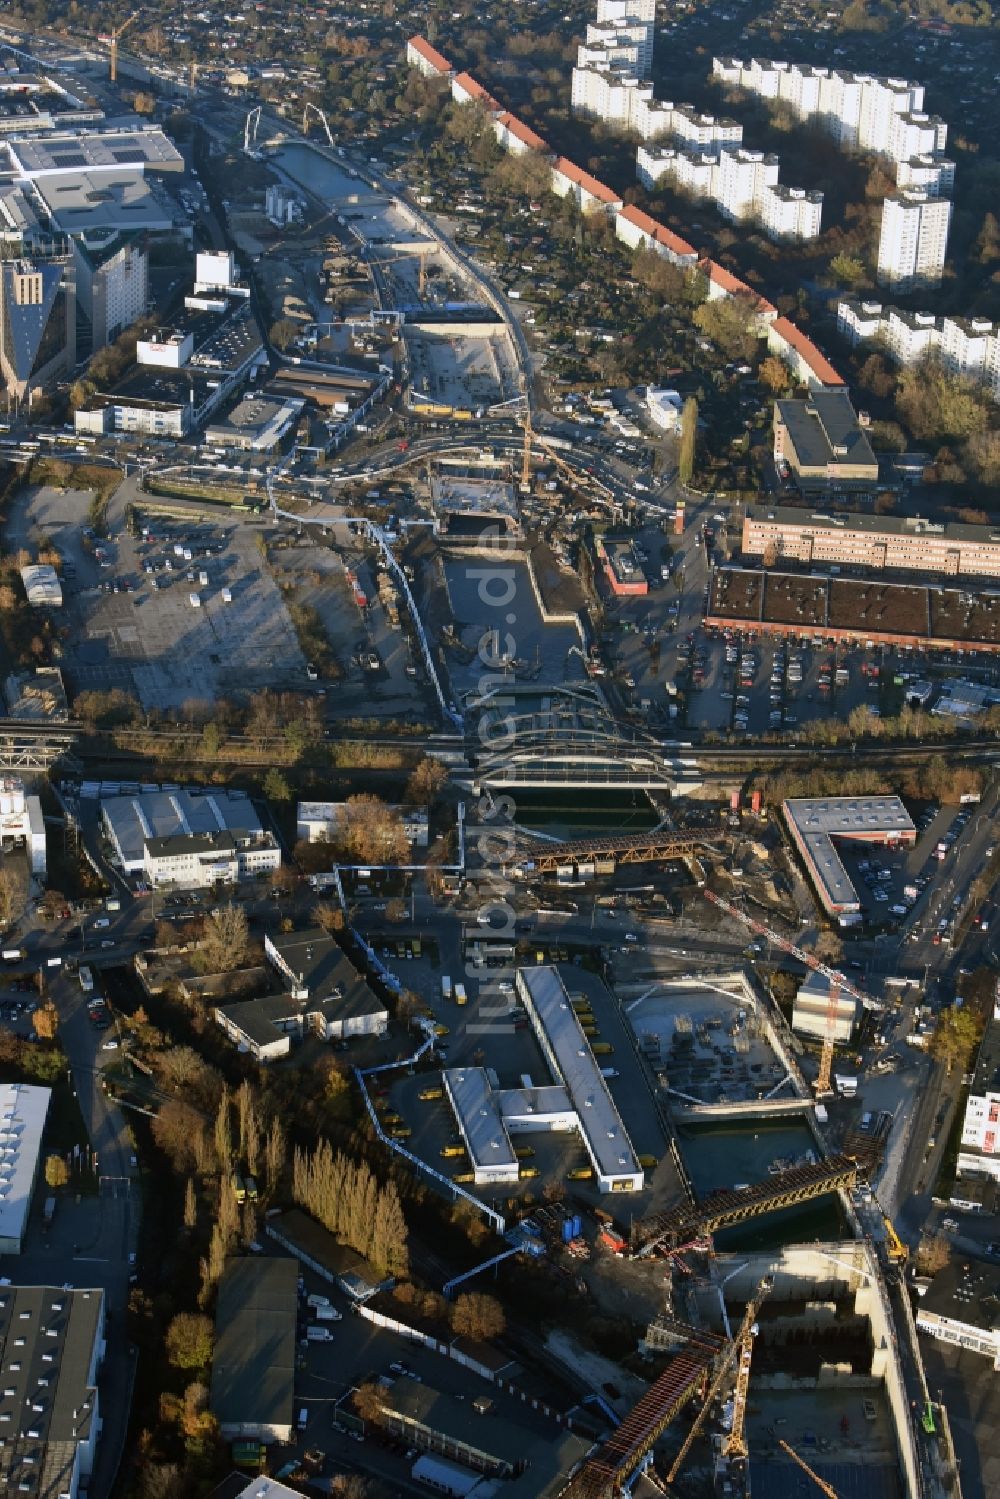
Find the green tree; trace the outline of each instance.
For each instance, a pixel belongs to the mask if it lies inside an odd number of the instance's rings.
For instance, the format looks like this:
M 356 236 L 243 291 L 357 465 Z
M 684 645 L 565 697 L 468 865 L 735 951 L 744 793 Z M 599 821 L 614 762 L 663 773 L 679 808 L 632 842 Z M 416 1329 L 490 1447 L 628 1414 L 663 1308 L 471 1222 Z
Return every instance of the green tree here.
M 949 1073 L 953 1067 L 966 1068 L 972 1057 L 981 1038 L 983 1026 L 980 1017 L 970 1008 L 952 1005 L 941 1012 L 931 1039 L 930 1052 L 937 1059 L 944 1062 Z
M 202 936 L 196 954 L 198 966 L 204 973 L 229 973 L 245 964 L 249 947 L 249 927 L 245 909 L 230 902 L 205 919 Z
M 991 420 L 987 396 L 968 379 L 949 375 L 942 364 L 936 358 L 929 358 L 904 370 L 900 375 L 896 401 L 897 414 L 914 436 L 922 441 L 931 438 L 967 439 L 985 430 Z
M 168 1361 L 173 1367 L 184 1370 L 203 1370 L 211 1363 L 214 1342 L 213 1325 L 209 1316 L 198 1313 L 179 1313 L 171 1321 L 166 1332 L 165 1345 Z
M 45 1160 L 44 1173 L 46 1182 L 49 1187 L 56 1188 L 65 1186 L 69 1180 L 69 1169 L 65 1160 L 62 1156 L 54 1153 L 48 1155 Z
M 685 402 L 682 411 L 678 463 L 678 471 L 680 482 L 685 485 L 690 483 L 694 470 L 697 440 L 698 410 L 698 401 L 690 396 Z
M 867 275 L 864 263 L 857 257 L 843 251 L 833 257 L 829 263 L 828 270 L 829 275 L 836 283 L 844 285 L 850 288 L 854 288 L 866 281 Z
M 263 783 L 264 796 L 271 801 L 284 802 L 290 800 L 292 794 L 290 785 L 286 777 L 279 769 L 273 767 L 268 770 Z
M 693 321 L 703 335 L 712 341 L 727 358 L 748 361 L 755 355 L 760 336 L 758 324 L 758 300 L 751 295 L 742 294 L 721 297 L 701 305 L 694 312 Z

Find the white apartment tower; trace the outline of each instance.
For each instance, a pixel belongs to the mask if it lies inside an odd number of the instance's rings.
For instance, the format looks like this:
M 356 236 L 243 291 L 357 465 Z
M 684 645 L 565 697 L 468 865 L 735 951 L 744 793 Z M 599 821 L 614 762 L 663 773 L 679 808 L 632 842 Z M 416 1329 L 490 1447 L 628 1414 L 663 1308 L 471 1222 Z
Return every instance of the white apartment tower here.
M 886 197 L 883 208 L 878 256 L 877 281 L 900 292 L 937 286 L 941 281 L 945 262 L 952 207 L 949 200 L 929 197 L 926 191 L 910 189 Z

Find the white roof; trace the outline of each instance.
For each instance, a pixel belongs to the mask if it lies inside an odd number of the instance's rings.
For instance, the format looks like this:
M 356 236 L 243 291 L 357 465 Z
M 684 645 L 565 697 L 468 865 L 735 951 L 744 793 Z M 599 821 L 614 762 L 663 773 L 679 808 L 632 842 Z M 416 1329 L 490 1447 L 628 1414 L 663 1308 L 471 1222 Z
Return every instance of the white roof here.
M 62 605 L 62 591 L 58 576 L 54 567 L 48 564 L 34 564 L 21 568 L 21 577 L 29 603 L 34 606 L 47 605 L 58 606 Z
M 451 1100 L 474 1167 L 515 1166 L 516 1158 L 501 1116 L 497 1098 L 483 1067 L 450 1068 L 443 1073 L 446 1089 Z
M 28 1215 L 43 1131 L 51 1094 L 50 1088 L 18 1084 L 0 1084 L 0 1239 L 21 1240 Z
M 536 1021 L 548 1043 L 558 1074 L 556 1080 L 564 1085 L 579 1118 L 579 1127 L 595 1163 L 602 1174 L 608 1177 L 639 1173 L 640 1169 L 624 1125 L 558 971 L 552 965 L 518 969 L 518 978 L 526 990 Z

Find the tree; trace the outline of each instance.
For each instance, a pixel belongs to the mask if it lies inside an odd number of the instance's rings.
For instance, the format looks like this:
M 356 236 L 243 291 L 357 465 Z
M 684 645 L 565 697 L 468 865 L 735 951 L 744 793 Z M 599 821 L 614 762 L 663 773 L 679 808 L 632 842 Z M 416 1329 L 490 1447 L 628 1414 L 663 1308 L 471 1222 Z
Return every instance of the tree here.
M 218 909 L 218 913 L 206 918 L 197 955 L 199 967 L 206 973 L 219 973 L 230 972 L 244 965 L 249 947 L 249 932 L 247 916 L 243 907 L 230 903 Z
M 46 1157 L 44 1170 L 45 1180 L 48 1186 L 55 1189 L 67 1185 L 70 1177 L 69 1169 L 65 1160 L 62 1156 L 53 1153 Z
M 315 909 L 315 917 L 318 925 L 322 927 L 324 931 L 331 933 L 344 930 L 346 923 L 345 914 L 341 907 L 328 902 L 320 902 Z
M 166 1332 L 165 1345 L 168 1361 L 173 1367 L 184 1370 L 201 1370 L 206 1368 L 211 1361 L 214 1343 L 213 1323 L 208 1316 L 198 1313 L 179 1313 L 171 1321 Z
M 382 1393 L 378 1385 L 373 1382 L 366 1382 L 356 1388 L 353 1398 L 354 1407 L 362 1422 L 376 1424 L 381 1421 L 383 1410 Z
M 864 263 L 858 258 L 842 251 L 832 258 L 828 267 L 829 276 L 837 283 L 852 288 L 856 287 L 865 281 L 867 275 Z
M 292 794 L 290 785 L 287 778 L 279 769 L 273 767 L 268 770 L 263 783 L 264 796 L 270 801 L 286 802 L 290 799 Z
M 386 904 L 385 915 L 386 921 L 394 924 L 402 922 L 406 919 L 408 912 L 407 903 L 399 897 L 392 897 Z
M 759 372 L 759 378 L 772 393 L 776 395 L 780 394 L 788 388 L 790 381 L 790 374 L 788 368 L 782 360 L 772 355 L 762 361 Z
M 740 294 L 718 298 L 697 308 L 693 315 L 693 321 L 703 335 L 711 340 L 727 358 L 748 361 L 754 356 L 760 336 L 758 326 L 758 300 L 751 295 Z
M 965 1068 L 978 1045 L 982 1032 L 982 1023 L 978 1015 L 968 1007 L 952 1005 L 940 1013 L 929 1047 L 931 1055 L 945 1063 L 949 1075 L 953 1067 Z
M 458 1297 L 450 1308 L 450 1319 L 453 1330 L 458 1335 L 480 1340 L 487 1340 L 501 1336 L 505 1327 L 505 1318 L 503 1308 L 495 1298 L 485 1293 L 467 1293 Z
M 415 768 L 408 780 L 403 798 L 408 805 L 423 806 L 433 801 L 448 779 L 447 768 L 439 761 L 430 757 L 425 757 Z
M 40 1039 L 51 1040 L 55 1038 L 58 1027 L 59 1019 L 57 1010 L 52 1000 L 48 999 L 33 1012 L 32 1023 L 35 1033 Z
M 4 867 L 0 872 L 0 926 L 6 926 L 15 920 L 23 906 L 27 890 L 26 880 L 18 875 L 14 868 Z
M 273 1195 L 277 1188 L 285 1166 L 286 1156 L 286 1144 L 284 1128 L 276 1114 L 271 1120 L 264 1143 L 264 1170 L 267 1194 Z
M 197 1226 L 197 1195 L 193 1177 L 188 1177 L 185 1190 L 185 1197 L 183 1215 L 183 1221 L 185 1228 L 191 1231 Z
M 929 357 L 901 372 L 896 399 L 896 408 L 901 420 L 918 440 L 934 438 L 959 440 L 969 438 L 985 430 L 990 420 L 987 396 L 969 380 L 949 375 L 939 360 Z
M 299 327 L 292 319 L 282 317 L 271 325 L 269 336 L 270 342 L 281 351 L 287 350 L 298 336 L 299 332 Z
M 376 796 L 369 794 L 359 794 L 349 798 L 343 807 L 337 832 L 337 839 L 349 857 L 361 864 L 388 864 L 405 862 L 409 855 L 410 847 L 402 818 Z
M 678 476 L 682 484 L 689 484 L 693 475 L 696 451 L 698 416 L 698 404 L 696 399 L 689 397 L 685 402 L 682 410 L 678 465 Z
M 138 114 L 151 114 L 155 111 L 156 105 L 155 97 L 150 92 L 140 91 L 135 94 L 133 98 L 133 110 Z
M 984 217 L 983 222 L 975 242 L 974 250 L 979 263 L 985 265 L 1000 259 L 1000 224 L 993 212 L 987 212 Z

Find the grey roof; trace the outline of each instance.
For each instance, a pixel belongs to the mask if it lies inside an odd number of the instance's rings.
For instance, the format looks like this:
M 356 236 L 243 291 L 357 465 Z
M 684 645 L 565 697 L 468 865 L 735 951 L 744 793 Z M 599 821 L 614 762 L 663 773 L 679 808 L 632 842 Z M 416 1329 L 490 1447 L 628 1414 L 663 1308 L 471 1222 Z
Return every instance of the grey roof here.
M 975 1095 L 1000 1092 L 1000 1021 L 993 1019 L 987 1023 L 976 1061 L 974 1077 L 971 1091 Z
M 82 129 L 78 131 L 48 134 L 44 137 L 12 140 L 5 144 L 14 168 L 21 176 L 32 177 L 76 170 L 117 170 L 124 166 L 175 171 L 184 171 L 183 158 L 160 128 L 121 130 Z
M 960 541 L 984 545 L 990 542 L 1000 544 L 1000 527 L 968 524 L 960 522 L 934 521 L 918 516 L 881 516 L 856 512 L 819 513 L 796 507 L 795 506 L 747 506 L 746 513 L 747 522 L 770 522 L 787 527 L 798 527 L 809 532 L 824 531 L 855 531 L 871 535 L 916 536 L 936 536 L 948 541 Z
M 292 1426 L 293 1413 L 298 1266 L 292 1258 L 247 1258 L 229 1259 L 219 1285 L 216 1319 L 216 1339 L 212 1370 L 210 1405 L 221 1425 Z
M 89 1440 L 96 1413 L 96 1390 L 92 1382 L 97 1366 L 98 1345 L 103 1329 L 103 1290 L 87 1290 L 5 1286 L 0 1289 L 0 1359 L 4 1371 L 0 1395 L 0 1490 L 5 1494 L 26 1494 L 38 1499 L 55 1499 L 69 1491 L 78 1444 Z
M 129 168 L 114 172 L 74 171 L 49 175 L 36 182 L 35 188 L 63 232 L 72 234 L 104 228 L 159 230 L 169 230 L 175 216 L 163 206 L 140 170 Z
M 212 833 L 182 833 L 146 839 L 146 848 L 150 857 L 157 858 L 178 857 L 185 854 L 200 854 L 235 853 L 237 846 L 237 839 L 231 831 L 219 831 Z M 240 829 L 241 834 L 246 830 Z
M 930 1313 L 992 1333 L 1000 1330 L 1000 1268 L 964 1257 L 961 1261 L 953 1260 L 936 1274 L 919 1304 L 918 1311 Z
M 297 989 L 308 991 L 307 1010 L 322 1009 L 329 1020 L 341 1020 L 387 1013 L 385 1003 L 372 991 L 363 975 L 358 973 L 343 952 L 328 934 L 318 926 L 304 931 L 290 934 L 272 933 L 267 935 L 265 949 L 270 959 Z
M 534 1026 L 542 1032 L 550 1050 L 550 1067 L 555 1062 L 556 1082 L 563 1084 L 579 1117 L 579 1126 L 591 1154 L 603 1173 L 611 1177 L 640 1171 L 628 1134 L 592 1051 L 559 973 L 553 965 L 518 969 L 517 976 L 529 999 L 528 1012 Z
M 254 834 L 262 831 L 260 820 L 249 798 L 244 793 L 214 790 L 202 793 L 185 790 L 146 792 L 103 799 L 102 812 L 113 833 L 121 855 L 127 866 L 141 867 L 145 841 L 172 837 L 179 833 L 206 833 L 227 830 Z
M 372 1291 L 387 1283 L 363 1257 L 342 1244 L 325 1228 L 298 1208 L 292 1208 L 268 1219 L 265 1230 L 266 1234 L 299 1258 L 319 1266 L 335 1279 L 343 1278 L 357 1283 L 363 1281 Z
M 49 1088 L 17 1083 L 0 1084 L 0 1239 L 21 1240 L 30 1208 L 46 1118 L 52 1094 Z
M 833 463 L 871 466 L 877 469 L 877 461 L 868 439 L 861 428 L 847 393 L 842 391 L 813 392 L 805 399 L 780 401 L 776 403 L 779 416 L 788 431 L 800 464 L 809 467 L 822 467 Z
M 833 840 L 837 838 L 878 840 L 894 836 L 915 836 L 916 829 L 900 798 L 896 796 L 793 798 L 783 802 L 784 814 L 809 862 L 814 879 L 819 883 L 831 904 L 837 906 L 860 905 L 857 892 Z
M 517 1160 L 501 1116 L 498 1101 L 483 1067 L 449 1068 L 443 1072 L 443 1079 L 474 1167 L 512 1166 L 516 1168 Z
M 219 1013 L 252 1042 L 259 1046 L 269 1045 L 285 1034 L 284 1023 L 296 1019 L 302 1015 L 304 1007 L 302 1002 L 294 999 L 286 993 L 261 996 L 257 998 L 217 1007 Z

